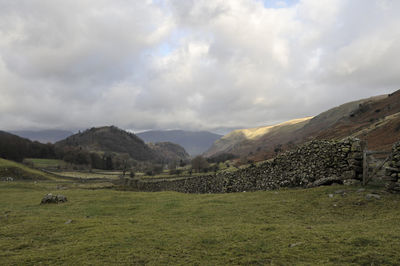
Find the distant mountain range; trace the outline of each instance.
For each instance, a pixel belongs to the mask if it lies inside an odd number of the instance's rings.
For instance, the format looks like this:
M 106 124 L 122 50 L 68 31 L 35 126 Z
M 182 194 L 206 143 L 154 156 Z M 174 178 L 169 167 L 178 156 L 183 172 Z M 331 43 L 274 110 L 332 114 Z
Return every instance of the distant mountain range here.
M 204 154 L 208 157 L 212 157 L 219 154 L 228 153 L 238 156 L 256 160 L 261 160 L 270 158 L 278 152 L 288 149 L 312 139 L 340 139 L 350 136 L 359 138 L 367 141 L 368 149 L 377 150 L 390 150 L 393 143 L 400 140 L 400 90 L 391 94 L 378 96 L 351 102 L 342 105 L 331 109 L 312 118 L 308 118 L 296 119 L 276 125 L 250 129 L 236 130 L 224 136 L 215 142 L 211 148 Z
M 162 131 L 148 131 L 135 134 L 147 143 L 166 142 L 170 142 L 178 144 L 181 146 L 192 156 L 198 155 L 203 153 L 209 149 L 215 141 L 222 137 L 222 135 L 217 134 L 205 131 L 194 131 L 172 130 L 168 130 Z
M 43 143 L 54 143 L 58 141 L 62 140 L 74 134 L 73 133 L 73 132 L 65 130 L 44 130 L 36 131 L 22 130 L 20 131 L 10 131 L 10 133 L 14 134 L 23 138 L 25 138 L 29 139 L 33 141 L 37 141 Z

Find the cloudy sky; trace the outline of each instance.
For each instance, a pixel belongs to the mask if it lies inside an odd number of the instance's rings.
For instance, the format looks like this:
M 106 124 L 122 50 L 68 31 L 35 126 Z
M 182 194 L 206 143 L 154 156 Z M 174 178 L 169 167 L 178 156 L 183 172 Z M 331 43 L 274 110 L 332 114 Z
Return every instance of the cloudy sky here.
M 353 100 L 394 91 L 400 88 L 400 1 L 394 0 L 179 0 L 0 0 L 0 129 L 7 130 L 34 129 L 82 129 L 94 126 L 113 125 L 136 131 L 147 129 L 191 129 L 214 130 L 220 128 L 254 127 L 317 114 L 331 107 Z

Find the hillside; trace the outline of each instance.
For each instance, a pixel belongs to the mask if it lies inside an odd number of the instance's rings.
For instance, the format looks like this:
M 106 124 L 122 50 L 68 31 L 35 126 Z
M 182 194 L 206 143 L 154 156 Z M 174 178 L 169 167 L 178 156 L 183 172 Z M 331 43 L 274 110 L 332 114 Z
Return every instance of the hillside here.
M 310 119 L 308 118 L 290 121 L 274 126 L 243 130 L 234 131 L 223 137 L 212 146 L 206 153 L 208 157 L 223 153 L 230 153 L 258 161 L 269 158 L 281 151 L 288 149 L 312 139 L 340 139 L 349 136 L 353 136 L 367 141 L 369 149 L 376 150 L 389 150 L 392 144 L 396 141 L 400 139 L 400 90 L 388 95 L 383 95 L 346 103 L 337 107 L 328 110 Z
M 169 142 L 159 142 L 157 143 L 149 143 L 148 145 L 155 153 L 164 158 L 168 161 L 178 161 L 184 160 L 182 161 L 188 160 L 190 156 L 189 155 L 185 150 L 184 148 L 177 144 L 176 144 Z
M 92 128 L 80 133 L 75 134 L 55 144 L 58 147 L 79 147 L 88 151 L 105 152 L 126 153 L 130 155 L 133 159 L 141 161 L 149 161 L 159 159 L 156 153 L 151 149 L 139 138 L 135 135 L 113 126 L 104 126 L 106 127 Z
M 62 140 L 68 137 L 69 136 L 73 135 L 73 132 L 64 130 L 42 130 L 38 131 L 26 130 L 22 130 L 18 131 L 11 131 L 11 133 L 20 136 L 20 137 L 29 139 L 32 141 L 37 141 L 43 143 L 54 143 L 58 141 Z
M 389 150 L 394 142 L 398 141 L 400 138 L 400 89 L 392 94 L 366 99 L 362 102 L 353 110 L 345 115 L 331 126 L 323 128 L 323 130 L 315 131 L 309 135 L 314 136 L 319 139 L 326 138 L 342 138 L 350 135 L 367 141 L 369 149 L 376 150 Z M 309 132 L 305 131 L 306 135 Z
M 47 173 L 34 169 L 28 167 L 22 164 L 0 158 L 0 181 L 4 180 L 10 177 L 14 180 L 51 180 L 55 179 L 55 177 Z
M 138 133 L 137 136 L 144 140 L 146 143 L 153 142 L 151 143 L 162 142 L 170 142 L 178 144 L 183 147 L 191 156 L 201 154 L 211 147 L 214 142 L 223 136 L 217 134 L 205 131 L 194 131 L 172 130 L 166 130 L 164 131 L 149 131 Z
M 50 144 L 44 144 L 37 142 L 32 142 L 31 140 L 19 137 L 19 136 L 2 131 L 0 131 L 0 157 L 6 159 L 17 161 L 19 162 L 28 157 L 33 158 L 51 158 L 55 156 L 54 147 Z
M 262 127 L 236 130 L 224 136 L 220 139 L 216 141 L 213 145 L 205 154 L 205 156 L 210 157 L 223 153 L 229 153 L 237 155 L 246 155 L 251 152 L 255 150 L 259 149 L 261 139 L 266 142 L 267 137 L 269 141 L 272 138 L 284 139 L 286 137 L 290 137 L 297 130 L 302 127 L 310 121 L 311 117 L 296 119 L 281 123 L 277 125 Z

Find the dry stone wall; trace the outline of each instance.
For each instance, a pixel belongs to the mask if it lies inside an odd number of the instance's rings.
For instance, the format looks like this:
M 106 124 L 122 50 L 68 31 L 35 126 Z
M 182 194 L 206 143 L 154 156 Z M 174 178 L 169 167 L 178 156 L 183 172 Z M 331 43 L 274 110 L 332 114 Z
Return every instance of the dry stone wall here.
M 397 143 L 393 145 L 392 152 L 392 159 L 389 164 L 389 167 L 386 168 L 386 175 L 389 179 L 389 183 L 387 185 L 387 189 L 391 192 L 396 193 L 400 193 L 400 142 L 397 142 Z
M 301 146 L 295 150 L 286 152 L 279 155 L 273 159 L 256 166 L 253 166 L 233 172 L 222 172 L 215 175 L 208 175 L 204 176 L 183 178 L 171 180 L 153 180 L 125 179 L 125 185 L 131 189 L 142 191 L 162 191 L 167 190 L 188 193 L 220 193 L 277 189 L 284 187 L 310 187 L 334 183 L 354 182 L 362 178 L 362 142 L 358 139 L 351 138 L 341 141 L 312 141 Z

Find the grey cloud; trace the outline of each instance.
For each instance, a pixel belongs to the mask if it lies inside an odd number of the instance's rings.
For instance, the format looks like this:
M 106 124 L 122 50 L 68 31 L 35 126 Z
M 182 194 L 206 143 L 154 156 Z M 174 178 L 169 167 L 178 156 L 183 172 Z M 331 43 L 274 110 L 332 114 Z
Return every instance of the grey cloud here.
M 167 0 L 160 4 L 149 1 L 77 1 L 12 1 L 0 0 L 0 123 L 4 129 L 45 128 L 81 128 L 111 124 L 136 130 L 158 128 L 210 129 L 260 126 L 299 117 L 314 115 L 343 102 L 392 91 L 399 87 L 400 58 L 400 3 L 388 0 L 360 1 L 333 0 L 327 1 L 303 0 L 294 5 L 276 9 L 267 9 L 257 0 L 203 0 L 199 1 Z M 168 51 L 158 52 L 167 43 Z

